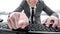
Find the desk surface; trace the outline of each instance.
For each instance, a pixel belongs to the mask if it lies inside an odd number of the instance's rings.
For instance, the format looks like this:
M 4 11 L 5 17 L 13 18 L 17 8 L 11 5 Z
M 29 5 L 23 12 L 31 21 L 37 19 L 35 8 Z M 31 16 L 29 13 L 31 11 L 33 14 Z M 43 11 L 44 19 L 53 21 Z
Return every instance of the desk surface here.
M 26 33 L 31 33 L 29 34 L 34 33 L 46 34 L 60 34 L 60 32 L 53 32 L 41 31 L 29 31 Z M 13 31 L 9 29 L 0 29 L 0 34 L 17 34 L 17 31 Z M 24 33 L 20 31 L 19 33 Z

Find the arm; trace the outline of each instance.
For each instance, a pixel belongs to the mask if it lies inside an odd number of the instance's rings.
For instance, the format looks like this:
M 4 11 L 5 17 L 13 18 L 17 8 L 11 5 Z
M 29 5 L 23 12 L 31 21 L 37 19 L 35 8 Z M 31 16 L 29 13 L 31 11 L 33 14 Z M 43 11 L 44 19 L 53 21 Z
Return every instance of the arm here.
M 25 0 L 23 0 L 19 6 L 20 7 L 16 7 L 18 8 L 13 11 L 15 12 L 21 12 L 24 8 L 24 6 Z
M 46 24 L 47 27 L 49 27 L 51 22 L 52 19 L 54 22 L 52 26 L 50 27 L 55 27 L 53 28 L 57 27 L 58 23 L 58 20 L 59 16 L 57 15 L 58 14 L 53 11 L 47 6 L 46 5 L 43 1 L 43 9 L 47 14 L 47 15 L 51 16 L 49 17 L 45 20 L 43 21 L 45 25 Z
M 43 10 L 50 16 L 54 16 L 58 18 L 60 17 L 57 15 L 58 14 L 53 11 L 47 6 L 46 5 L 43 1 Z

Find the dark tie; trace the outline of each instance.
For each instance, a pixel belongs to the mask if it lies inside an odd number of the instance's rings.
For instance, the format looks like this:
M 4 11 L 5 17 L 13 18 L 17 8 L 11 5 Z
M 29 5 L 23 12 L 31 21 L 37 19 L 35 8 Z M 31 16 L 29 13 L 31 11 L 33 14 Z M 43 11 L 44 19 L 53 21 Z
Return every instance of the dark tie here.
M 32 12 L 31 17 L 31 21 L 33 24 L 33 20 L 34 12 L 34 7 L 32 7 Z

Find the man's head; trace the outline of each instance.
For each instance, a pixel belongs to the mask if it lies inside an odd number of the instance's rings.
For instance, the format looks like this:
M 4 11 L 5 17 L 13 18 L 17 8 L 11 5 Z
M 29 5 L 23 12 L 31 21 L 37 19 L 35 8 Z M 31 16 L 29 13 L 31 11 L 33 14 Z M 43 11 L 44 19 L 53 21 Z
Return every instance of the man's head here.
M 33 7 L 37 4 L 38 0 L 27 0 L 27 4 L 28 3 L 30 7 Z

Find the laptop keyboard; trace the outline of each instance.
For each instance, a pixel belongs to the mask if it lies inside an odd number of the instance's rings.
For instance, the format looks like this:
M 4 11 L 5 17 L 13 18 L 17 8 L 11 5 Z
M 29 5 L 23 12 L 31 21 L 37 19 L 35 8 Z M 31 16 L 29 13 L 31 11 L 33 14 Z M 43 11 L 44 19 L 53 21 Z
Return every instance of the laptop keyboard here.
M 41 27 L 37 27 L 35 28 L 40 28 L 39 32 L 40 31 L 44 31 L 51 32 L 59 32 L 60 30 L 60 28 L 56 29 L 51 27 L 47 27 L 44 25 L 39 26 Z M 9 29 L 7 25 L 7 24 L 0 23 L 0 29 Z M 33 31 L 32 29 L 31 31 Z M 31 28 L 32 28 L 32 27 L 31 26 Z M 36 29 L 36 31 L 37 31 L 37 30 Z

